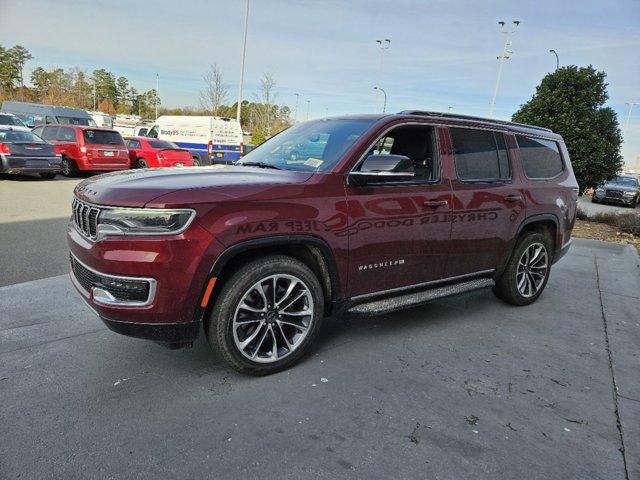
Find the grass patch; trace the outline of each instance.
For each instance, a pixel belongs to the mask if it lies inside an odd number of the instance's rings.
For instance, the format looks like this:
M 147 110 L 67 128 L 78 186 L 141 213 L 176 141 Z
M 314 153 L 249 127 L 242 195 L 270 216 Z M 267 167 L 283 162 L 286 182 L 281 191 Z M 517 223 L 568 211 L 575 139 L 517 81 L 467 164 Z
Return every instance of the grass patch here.
M 610 212 L 600 212 L 590 216 L 585 213 L 582 209 L 578 208 L 577 217 L 580 220 L 595 222 L 613 226 L 622 232 L 634 235 L 640 235 L 640 215 L 633 213 L 627 213 L 623 214 Z

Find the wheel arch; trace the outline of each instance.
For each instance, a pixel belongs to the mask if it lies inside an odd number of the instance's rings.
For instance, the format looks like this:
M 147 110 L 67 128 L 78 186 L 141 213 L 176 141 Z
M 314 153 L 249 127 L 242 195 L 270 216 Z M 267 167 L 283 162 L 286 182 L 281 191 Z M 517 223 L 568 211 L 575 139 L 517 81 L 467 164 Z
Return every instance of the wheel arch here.
M 217 258 L 211 268 L 205 280 L 201 294 L 197 297 L 200 302 L 204 295 L 208 285 L 212 278 L 217 278 L 210 294 L 210 299 L 204 308 L 199 303 L 194 313 L 195 320 L 206 320 L 215 302 L 227 279 L 243 265 L 262 256 L 278 253 L 288 255 L 305 263 L 316 275 L 323 289 L 325 300 L 325 315 L 330 315 L 333 305 L 341 296 L 341 288 L 337 265 L 332 250 L 326 242 L 318 237 L 306 235 L 278 235 L 242 241 L 227 247 Z
M 499 278 L 503 273 L 512 255 L 518 240 L 522 234 L 531 231 L 536 231 L 548 235 L 552 242 L 552 249 L 554 256 L 556 251 L 562 245 L 558 245 L 558 234 L 560 227 L 558 217 L 550 212 L 546 214 L 538 214 L 525 218 L 518 227 L 516 233 L 510 241 L 505 256 L 496 272 L 494 278 Z

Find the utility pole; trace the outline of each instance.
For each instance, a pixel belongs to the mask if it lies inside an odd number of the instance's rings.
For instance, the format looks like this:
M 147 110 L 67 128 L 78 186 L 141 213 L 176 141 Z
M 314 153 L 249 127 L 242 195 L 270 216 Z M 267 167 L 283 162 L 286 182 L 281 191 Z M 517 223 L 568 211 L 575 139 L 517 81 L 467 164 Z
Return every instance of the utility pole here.
M 241 67 L 239 87 L 237 107 L 237 120 L 240 124 L 241 116 L 241 108 L 243 92 L 243 88 L 245 65 L 246 48 L 247 34 L 248 25 L 249 5 L 249 0 L 245 0 L 244 30 L 243 37 L 241 60 Z
M 383 84 L 383 66 L 384 52 L 389 49 L 391 40 L 387 38 L 383 39 L 376 39 L 376 43 L 377 43 L 380 49 L 380 59 L 378 79 L 378 85 Z M 376 110 L 378 107 L 378 100 L 379 96 L 376 94 Z
M 328 107 L 325 107 L 325 117 L 328 117 Z
M 93 79 L 93 110 L 96 111 L 96 85 L 95 76 Z
M 156 74 L 156 89 L 155 94 L 156 92 L 155 99 L 155 117 L 157 121 L 158 115 L 158 110 L 159 90 L 159 76 L 160 75 Z
M 306 100 L 307 104 L 306 120 L 309 120 L 310 112 L 310 105 L 311 101 L 310 100 Z
M 550 49 L 549 52 L 554 54 L 556 58 L 556 71 L 559 67 L 559 59 L 557 51 L 553 49 Z
M 295 93 L 296 101 L 295 100 L 294 118 L 294 123 L 298 122 L 297 121 L 298 109 L 299 97 L 299 93 Z
M 511 29 L 506 28 L 506 24 L 503 20 L 497 23 L 501 26 L 502 32 L 505 36 L 505 41 L 502 53 L 497 59 L 499 60 L 499 64 L 497 77 L 493 95 L 489 108 L 488 116 L 492 117 L 501 78 L 504 62 L 509 58 L 509 54 L 514 52 L 508 48 L 512 45 L 511 37 L 521 22 L 516 20 L 511 22 L 513 25 Z
M 450 113 L 452 109 L 452 106 L 448 106 L 448 113 Z

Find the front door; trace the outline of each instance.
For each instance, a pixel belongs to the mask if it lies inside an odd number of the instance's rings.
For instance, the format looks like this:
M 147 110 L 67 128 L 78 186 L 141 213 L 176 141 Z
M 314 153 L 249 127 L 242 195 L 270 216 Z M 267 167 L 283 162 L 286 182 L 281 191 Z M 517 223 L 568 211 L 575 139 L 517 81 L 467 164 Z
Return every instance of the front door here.
M 362 186 L 348 185 L 347 190 L 347 208 L 349 219 L 349 242 L 350 258 L 348 290 L 351 297 L 424 283 L 442 278 L 447 260 L 451 225 L 449 212 L 451 203 L 449 181 L 443 178 L 435 127 L 426 125 L 401 125 L 391 130 L 378 140 L 368 154 L 390 154 L 407 156 L 413 163 L 414 179 Z

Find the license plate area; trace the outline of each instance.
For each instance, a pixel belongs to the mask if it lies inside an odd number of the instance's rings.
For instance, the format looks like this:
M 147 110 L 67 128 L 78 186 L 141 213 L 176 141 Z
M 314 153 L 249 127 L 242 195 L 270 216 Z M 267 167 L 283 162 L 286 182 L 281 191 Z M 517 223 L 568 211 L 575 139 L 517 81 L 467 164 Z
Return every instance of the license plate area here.
M 113 157 L 115 156 L 115 152 L 113 151 L 104 151 L 103 153 L 105 157 Z

